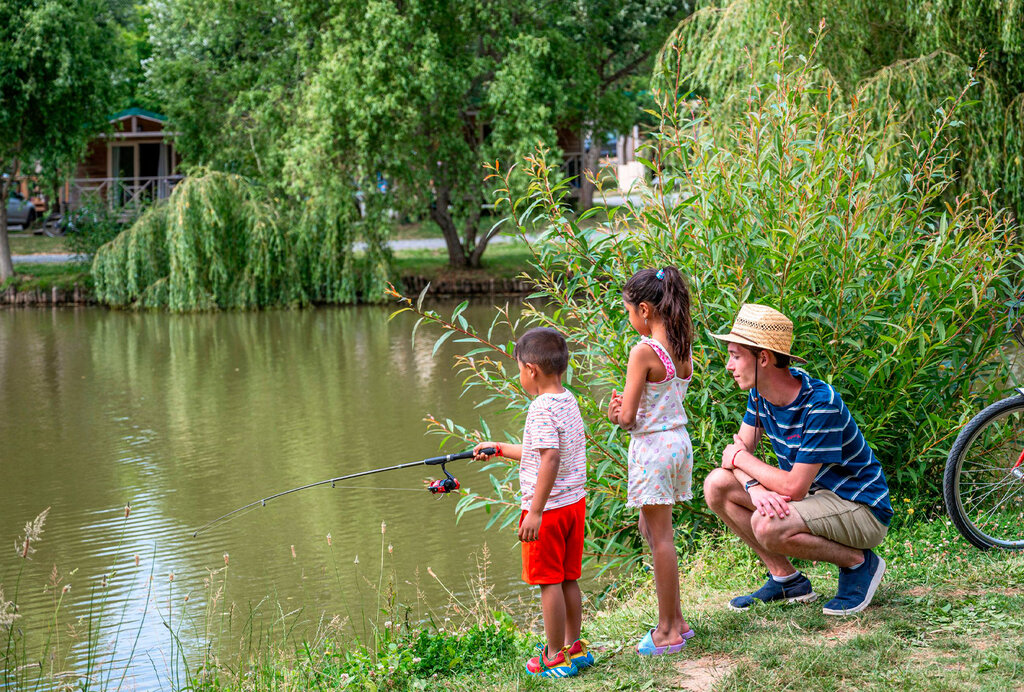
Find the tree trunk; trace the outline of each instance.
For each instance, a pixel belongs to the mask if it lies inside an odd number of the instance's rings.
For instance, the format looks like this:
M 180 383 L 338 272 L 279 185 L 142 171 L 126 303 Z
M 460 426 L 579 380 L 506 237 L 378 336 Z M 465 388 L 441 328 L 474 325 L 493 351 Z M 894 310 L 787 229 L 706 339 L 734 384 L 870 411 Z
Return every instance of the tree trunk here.
M 14 272 L 7 229 L 8 214 L 7 213 L 7 204 L 9 197 L 10 187 L 13 177 L 5 178 L 0 175 L 0 199 L 2 199 L 2 204 L 0 204 L 0 284 L 12 276 Z
M 600 149 L 592 136 L 590 149 L 583 152 L 583 156 L 581 164 L 579 203 L 579 210 L 584 211 L 592 207 L 596 188 L 589 178 L 588 173 L 592 176 L 596 177 L 599 172 Z
M 446 243 L 449 256 L 449 265 L 453 267 L 467 267 L 467 256 L 449 208 L 451 193 L 450 189 L 444 185 L 435 185 L 436 205 L 430 212 L 431 219 L 440 227 Z

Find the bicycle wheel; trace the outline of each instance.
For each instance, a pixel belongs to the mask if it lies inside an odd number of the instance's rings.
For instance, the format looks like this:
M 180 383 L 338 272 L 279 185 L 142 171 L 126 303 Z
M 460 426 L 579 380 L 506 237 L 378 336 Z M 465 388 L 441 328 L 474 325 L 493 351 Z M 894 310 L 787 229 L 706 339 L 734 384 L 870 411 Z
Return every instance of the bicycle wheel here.
M 961 432 L 948 456 L 943 481 L 943 493 L 948 514 L 960 533 L 972 544 L 985 550 L 994 547 L 1011 550 L 1024 549 L 1024 394 L 996 402 L 976 415 Z

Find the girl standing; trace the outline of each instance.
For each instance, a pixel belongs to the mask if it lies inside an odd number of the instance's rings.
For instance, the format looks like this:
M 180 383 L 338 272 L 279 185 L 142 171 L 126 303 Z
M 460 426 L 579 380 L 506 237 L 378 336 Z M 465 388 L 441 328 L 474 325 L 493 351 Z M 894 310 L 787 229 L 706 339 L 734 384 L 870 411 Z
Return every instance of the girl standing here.
M 680 605 L 678 563 L 672 520 L 673 504 L 691 499 L 692 447 L 686 428 L 687 420 L 683 401 L 692 376 L 690 298 L 685 279 L 675 267 L 641 270 L 629 279 L 622 292 L 631 325 L 641 336 L 640 342 L 632 348 L 627 365 L 625 389 L 621 394 L 614 392 L 608 409 L 609 419 L 631 433 L 628 460 L 628 488 L 627 507 L 640 507 L 639 530 L 651 548 L 659 615 L 658 625 L 644 636 L 636 647 L 641 655 L 657 655 L 680 652 L 694 633 L 683 618 Z

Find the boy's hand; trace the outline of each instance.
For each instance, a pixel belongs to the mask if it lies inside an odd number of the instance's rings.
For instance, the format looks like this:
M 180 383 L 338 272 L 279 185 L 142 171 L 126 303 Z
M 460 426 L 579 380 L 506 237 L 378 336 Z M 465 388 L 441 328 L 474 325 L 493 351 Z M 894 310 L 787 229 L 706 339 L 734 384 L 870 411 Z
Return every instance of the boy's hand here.
M 487 441 L 477 444 L 474 448 L 474 460 L 484 460 L 490 457 L 489 455 L 483 454 L 481 450 L 488 448 L 493 448 L 496 450 L 500 450 L 499 444 L 491 441 Z
M 539 536 L 539 531 L 542 521 L 542 512 L 529 511 L 520 526 L 518 532 L 519 539 L 523 542 L 530 542 L 538 540 Z

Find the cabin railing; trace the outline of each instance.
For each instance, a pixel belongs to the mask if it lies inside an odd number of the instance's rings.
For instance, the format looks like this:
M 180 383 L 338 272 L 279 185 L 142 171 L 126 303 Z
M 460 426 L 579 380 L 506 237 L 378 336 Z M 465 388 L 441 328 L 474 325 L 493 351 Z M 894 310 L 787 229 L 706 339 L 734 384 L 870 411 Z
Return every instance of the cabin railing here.
M 170 196 L 172 189 L 185 177 L 181 175 L 128 178 L 78 178 L 69 180 L 65 186 L 63 203 L 66 212 L 79 208 L 85 200 L 91 197 L 97 197 L 103 200 L 113 209 L 140 205 Z

